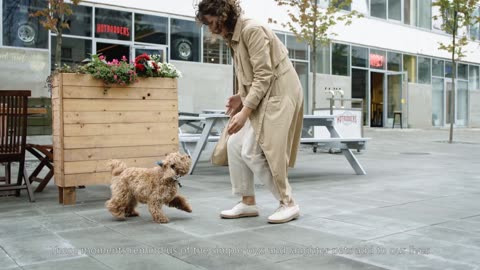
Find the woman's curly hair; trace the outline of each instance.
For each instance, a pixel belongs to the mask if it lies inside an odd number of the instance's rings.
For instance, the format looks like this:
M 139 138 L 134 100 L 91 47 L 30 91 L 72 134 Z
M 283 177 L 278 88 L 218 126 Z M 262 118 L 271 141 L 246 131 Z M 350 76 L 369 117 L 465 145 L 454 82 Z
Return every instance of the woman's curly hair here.
M 226 40 L 229 44 L 233 36 L 235 26 L 238 19 L 242 15 L 242 10 L 239 3 L 239 0 L 202 0 L 198 5 L 196 13 L 196 19 L 203 24 L 208 25 L 208 22 L 206 21 L 204 16 L 207 15 L 218 17 L 217 24 L 215 28 L 220 30 L 221 29 L 226 28 L 227 32 Z

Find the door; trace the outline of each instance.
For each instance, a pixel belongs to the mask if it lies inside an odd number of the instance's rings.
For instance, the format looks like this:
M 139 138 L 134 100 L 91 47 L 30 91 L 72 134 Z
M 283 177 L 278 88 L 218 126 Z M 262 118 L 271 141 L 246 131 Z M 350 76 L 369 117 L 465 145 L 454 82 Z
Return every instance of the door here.
M 129 62 L 130 60 L 130 46 L 128 43 L 112 42 L 108 41 L 106 42 L 100 41 L 96 43 L 96 53 L 99 54 L 103 55 L 106 59 L 107 61 L 111 61 L 114 59 L 120 60 L 124 58 L 125 57 Z
M 386 113 L 384 115 L 384 122 L 386 127 L 391 127 L 393 123 L 394 113 L 401 113 L 402 119 L 403 121 L 406 117 L 407 110 L 403 106 L 405 102 L 406 89 L 405 88 L 407 84 L 405 81 L 406 74 L 402 72 L 390 72 L 386 74 L 386 86 L 387 92 L 384 96 L 384 103 L 385 105 L 383 109 Z M 398 115 L 395 124 L 400 122 Z M 406 124 L 406 120 L 402 122 Z
M 384 109 L 385 105 L 384 101 L 385 91 L 384 92 L 385 86 L 385 73 L 381 72 L 370 72 L 370 98 L 371 102 L 370 115 L 370 127 L 384 127 Z
M 166 56 L 168 55 L 167 48 L 166 46 L 151 46 L 139 45 L 135 45 L 134 48 L 134 54 L 133 59 L 138 56 L 145 53 L 148 55 L 159 55 L 161 60 L 161 62 L 168 62 L 168 60 Z

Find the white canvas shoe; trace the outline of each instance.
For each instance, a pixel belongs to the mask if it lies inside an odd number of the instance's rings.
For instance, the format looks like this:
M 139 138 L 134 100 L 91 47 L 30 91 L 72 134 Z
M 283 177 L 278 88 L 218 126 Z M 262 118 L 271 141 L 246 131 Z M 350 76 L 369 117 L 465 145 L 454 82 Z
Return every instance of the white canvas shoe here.
M 232 208 L 233 209 L 221 211 L 220 216 L 223 218 L 231 219 L 245 217 L 255 217 L 259 215 L 258 207 L 255 205 L 249 205 L 242 203 L 244 202 L 239 202 L 237 205 Z
M 295 219 L 299 217 L 300 213 L 300 210 L 298 205 L 296 204 L 292 206 L 288 206 L 283 204 L 281 204 L 279 208 L 271 215 L 268 218 L 268 222 L 277 224 L 281 223 L 285 223 Z

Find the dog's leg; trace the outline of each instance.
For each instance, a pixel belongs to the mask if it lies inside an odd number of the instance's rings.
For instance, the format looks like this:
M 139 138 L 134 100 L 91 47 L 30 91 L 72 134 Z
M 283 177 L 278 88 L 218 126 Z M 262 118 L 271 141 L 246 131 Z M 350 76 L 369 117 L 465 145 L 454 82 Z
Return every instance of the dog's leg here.
M 149 201 L 148 204 L 149 211 L 151 214 L 153 218 L 154 222 L 159 223 L 167 223 L 170 221 L 169 220 L 164 214 L 161 208 L 162 208 L 162 203 L 158 201 Z
M 134 196 L 132 195 L 129 200 L 129 202 L 125 212 L 127 217 L 130 217 L 139 216 L 139 214 L 135 209 L 137 205 L 137 202 Z
M 192 212 L 192 209 L 190 205 L 187 201 L 186 198 L 181 195 L 176 195 L 173 199 L 168 205 L 169 207 L 173 207 L 190 213 Z
M 108 200 L 105 205 L 106 207 L 113 216 L 119 219 L 125 219 L 125 206 L 119 202 L 116 198 L 112 197 L 112 199 Z
M 105 205 L 110 212 L 113 216 L 119 219 L 125 219 L 126 215 L 126 210 L 128 203 L 125 199 L 126 197 L 131 196 L 129 193 L 128 187 L 123 180 L 115 177 L 112 180 L 111 190 L 112 194 L 111 199 L 106 202 Z

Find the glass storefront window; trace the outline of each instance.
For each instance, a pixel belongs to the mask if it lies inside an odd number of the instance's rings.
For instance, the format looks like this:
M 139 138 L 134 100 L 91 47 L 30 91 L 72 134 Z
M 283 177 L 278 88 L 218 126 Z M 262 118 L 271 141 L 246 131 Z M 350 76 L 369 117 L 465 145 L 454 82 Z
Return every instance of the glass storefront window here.
M 308 63 L 296 61 L 292 61 L 292 63 L 297 73 L 303 89 L 304 99 L 306 101 L 308 100 Z M 307 102 L 305 102 L 304 110 L 304 114 L 308 112 L 308 107 Z
M 317 48 L 317 52 L 316 67 L 317 65 L 316 73 L 329 74 L 330 74 L 330 46 L 328 45 L 326 46 L 319 47 Z M 313 72 L 313 52 L 311 52 L 311 58 L 310 60 L 312 72 Z
M 466 81 L 458 81 L 457 91 L 456 106 L 457 116 L 455 124 L 461 126 L 466 126 L 468 121 L 468 82 Z
M 391 71 L 401 71 L 402 69 L 402 54 L 393 52 L 387 52 L 387 69 Z
M 417 1 L 418 9 L 417 16 L 418 18 L 416 27 L 417 26 L 421 28 L 430 29 L 432 28 L 432 0 L 419 0 L 421 1 Z
M 171 21 L 171 60 L 177 60 L 199 62 L 200 60 L 200 36 L 201 29 L 196 22 L 172 18 Z
M 418 57 L 418 83 L 426 84 L 430 84 L 431 82 L 431 60 L 430 58 Z
M 480 66 L 469 65 L 469 89 L 472 90 L 480 90 Z
M 4 0 L 2 9 L 3 13 L 3 45 L 8 46 L 36 48 L 41 48 L 48 49 L 48 32 L 41 24 L 39 18 L 32 17 L 29 15 L 47 7 L 47 1 L 39 0 L 30 0 L 8 1 Z
M 64 29 L 63 33 L 67 35 L 72 35 L 88 37 L 92 37 L 92 7 L 76 5 L 71 5 L 73 13 L 68 19 L 69 25 L 69 29 Z
M 387 18 L 387 11 L 386 13 L 387 8 L 387 4 L 386 0 L 371 0 L 370 5 L 370 14 L 373 18 L 374 17 L 385 19 Z
M 231 58 L 230 54 L 229 49 L 225 43 L 225 41 L 219 36 L 213 37 L 208 29 L 204 27 L 203 30 L 204 35 L 203 38 L 203 63 L 222 64 L 231 64 Z
M 443 77 L 444 77 L 444 61 L 442 60 L 437 59 L 433 59 L 432 64 L 432 76 Z
M 369 59 L 368 54 L 368 48 L 367 48 L 352 46 L 352 66 L 363 67 L 368 67 L 368 63 Z
M 402 3 L 401 5 L 402 0 L 388 0 L 388 18 L 392 20 L 394 20 L 401 21 L 402 17 Z
M 62 48 L 61 50 L 62 54 L 61 61 L 61 65 L 66 64 L 73 67 L 76 66 L 81 65 L 81 62 L 86 59 L 89 59 L 92 52 L 92 41 L 85 39 L 81 39 L 62 37 Z M 51 52 L 51 69 L 54 70 L 55 58 L 56 52 L 55 47 L 56 41 L 56 37 L 52 35 L 51 40 L 52 47 Z
M 408 76 L 408 82 L 415 83 L 417 82 L 417 73 L 416 56 L 408 55 L 403 55 L 403 70 L 407 72 Z
M 480 40 L 480 22 L 476 22 L 478 23 L 474 23 L 471 27 L 470 25 L 470 35 L 471 39 L 476 40 Z M 478 7 L 474 13 L 473 16 L 478 18 L 479 16 L 480 18 L 480 7 Z
M 469 80 L 468 79 L 468 65 L 459 63 L 457 66 L 457 79 Z
M 332 74 L 334 75 L 338 75 L 349 76 L 350 74 L 350 46 L 348 45 L 342 44 L 338 44 L 334 43 L 332 46 Z
M 371 49 L 370 50 L 370 56 L 369 54 L 370 61 L 369 59 L 370 68 L 375 69 L 385 69 L 386 67 L 386 52 L 381 50 Z
M 444 124 L 444 93 L 445 95 L 444 79 L 436 78 L 432 78 L 432 125 L 435 126 L 443 126 Z
M 404 23 L 409 25 L 416 26 L 421 28 L 430 29 L 432 28 L 432 0 L 404 0 Z
M 368 95 L 367 95 L 369 87 L 368 88 L 368 83 L 369 71 L 367 70 L 352 68 L 352 97 L 353 98 L 363 99 L 363 124 L 368 126 L 368 107 L 369 109 L 368 102 Z M 361 108 L 359 103 L 352 103 L 352 108 Z
M 368 6 L 368 1 L 370 0 L 352 0 L 351 6 L 352 8 L 352 10 L 354 10 L 364 14 L 368 14 L 369 9 Z
M 281 33 L 275 33 L 281 42 L 285 45 L 286 43 L 286 39 L 285 34 Z
M 452 72 L 453 74 L 452 67 L 452 62 L 448 61 L 446 62 L 445 63 L 445 73 L 444 71 L 445 77 L 450 78 L 452 78 Z
M 308 46 L 305 42 L 299 41 L 297 40 L 295 36 L 289 35 L 287 35 L 287 48 L 289 52 L 289 58 L 291 59 L 304 60 L 308 60 Z
M 168 27 L 168 18 L 150 15 L 135 13 L 135 41 L 139 42 L 156 44 L 160 44 L 167 45 Z
M 120 40 L 131 40 L 132 26 L 132 14 L 133 13 L 107 9 L 97 8 L 95 10 L 95 37 L 102 38 Z

